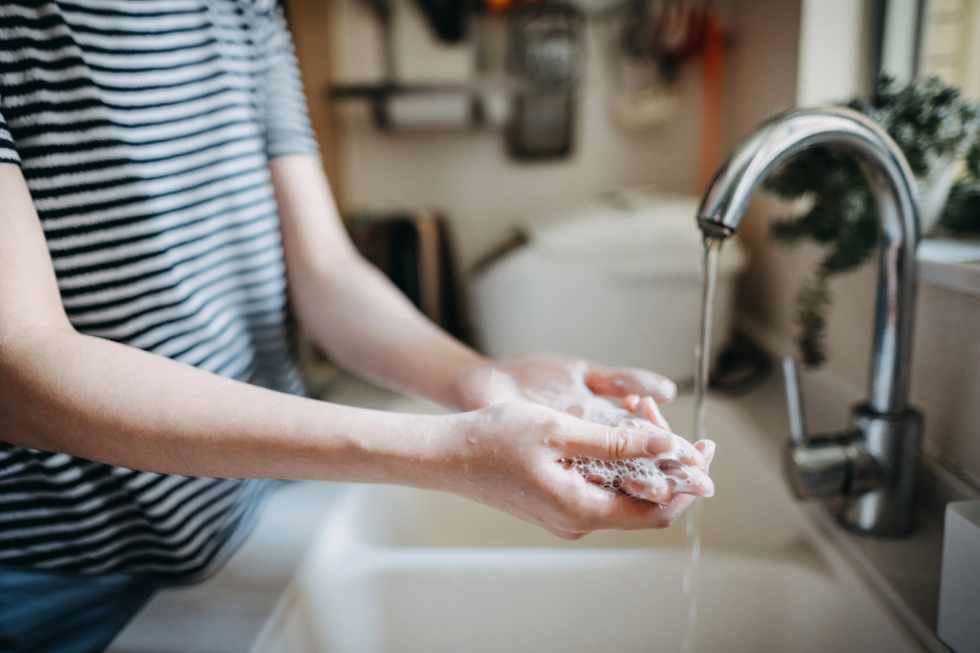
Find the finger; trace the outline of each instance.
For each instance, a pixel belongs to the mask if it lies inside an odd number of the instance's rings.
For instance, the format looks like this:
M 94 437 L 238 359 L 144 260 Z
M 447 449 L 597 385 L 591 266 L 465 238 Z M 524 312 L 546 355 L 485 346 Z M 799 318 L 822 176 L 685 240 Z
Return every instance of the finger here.
M 648 430 L 610 427 L 583 421 L 578 421 L 573 430 L 566 435 L 562 448 L 568 457 L 587 457 L 605 460 L 616 460 L 647 457 L 669 452 L 679 448 L 691 459 L 695 456 L 703 461 L 702 454 L 689 443 L 667 431 L 653 427 Z
M 679 436 L 675 436 L 676 439 L 674 452 L 678 454 L 679 461 L 685 465 L 693 466 L 703 470 L 705 462 L 702 452 L 687 440 Z
M 663 416 L 656 403 L 652 397 L 646 396 L 634 403 L 634 408 L 630 409 L 636 415 L 649 421 L 660 428 L 670 431 L 671 430 L 669 425 Z
M 699 477 L 693 480 L 697 483 L 697 486 L 690 494 L 707 498 L 713 497 L 715 493 L 715 487 L 712 479 L 705 473 L 701 472 Z
M 690 494 L 695 496 L 710 497 L 714 495 L 714 483 L 706 473 L 694 467 L 683 466 L 673 458 L 656 458 L 657 472 L 651 473 L 649 469 L 642 471 L 635 469 L 609 467 L 613 463 L 605 462 L 597 463 L 592 459 L 577 463 L 575 459 L 568 459 L 561 462 L 566 469 L 574 469 L 589 483 L 610 491 L 617 491 L 633 498 L 660 504 L 669 504 L 677 494 Z
M 716 449 L 716 444 L 713 440 L 704 439 L 695 443 L 695 448 L 702 453 L 705 462 L 703 470 L 707 474 L 710 469 L 710 465 L 713 459 Z
M 675 453 L 682 464 L 704 468 L 704 455 L 688 441 L 650 423 L 645 423 L 642 429 L 640 425 L 611 427 L 581 420 L 576 422 L 574 427 L 567 429 L 562 449 L 569 457 L 582 456 L 606 460 L 647 457 L 669 452 Z
M 708 474 L 695 467 L 683 466 L 673 459 L 659 459 L 657 463 L 660 474 L 652 476 L 648 474 L 627 479 L 622 485 L 622 490 L 630 496 L 652 502 L 664 504 L 670 503 L 676 494 L 686 494 L 707 497 L 714 496 L 714 485 Z
M 585 379 L 586 384 L 593 393 L 606 396 L 624 397 L 630 394 L 653 397 L 656 402 L 665 403 L 673 400 L 677 393 L 675 384 L 667 378 L 649 371 L 632 368 L 617 368 L 609 367 L 595 363 L 590 363 Z
M 676 521 L 693 503 L 696 497 L 692 495 L 678 494 L 669 505 L 664 506 L 664 519 L 672 523 Z
M 629 394 L 624 397 L 621 406 L 626 410 L 632 413 L 636 411 L 641 398 L 638 394 Z
M 674 493 L 666 478 L 662 477 L 654 477 L 652 478 L 635 478 L 627 479 L 623 484 L 623 492 L 631 497 L 654 503 L 663 504 L 668 504 L 673 499 Z

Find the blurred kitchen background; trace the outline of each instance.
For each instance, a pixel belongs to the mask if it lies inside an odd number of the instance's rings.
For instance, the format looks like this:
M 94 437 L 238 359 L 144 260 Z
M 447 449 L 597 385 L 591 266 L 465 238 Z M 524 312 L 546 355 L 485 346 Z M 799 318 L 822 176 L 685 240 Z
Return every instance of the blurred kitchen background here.
M 974 98 L 980 97 L 980 3 L 973 0 L 727 0 L 696 2 L 657 0 L 581 0 L 571 3 L 493 0 L 286 0 L 285 7 L 294 37 L 326 170 L 355 240 L 431 317 L 492 355 L 537 347 L 661 369 L 684 384 L 691 374 L 663 356 L 689 360 L 696 315 L 697 238 L 692 210 L 707 182 L 734 144 L 767 117 L 788 108 L 830 103 L 869 93 L 882 71 L 905 83 L 916 75 L 936 74 Z M 927 413 L 927 447 L 975 479 L 980 477 L 980 287 L 974 253 L 923 264 L 914 359 L 913 402 Z M 735 380 L 765 371 L 757 348 L 777 355 L 795 350 L 794 298 L 822 255 L 817 246 L 779 247 L 769 237 L 769 222 L 792 208 L 762 192 L 730 253 L 717 353 L 738 331 Z M 826 333 L 827 364 L 803 380 L 836 396 L 826 410 L 809 410 L 812 429 L 839 429 L 848 419 L 844 408 L 865 395 L 876 267 L 868 264 L 833 281 Z M 334 372 L 322 364 L 311 366 L 313 393 L 323 393 Z M 595 298 L 604 296 L 627 313 L 605 314 Z M 625 348 L 635 353 L 635 360 L 611 360 Z
M 282 0 L 292 31 L 325 168 L 354 241 L 432 320 L 492 356 L 537 348 L 659 370 L 689 388 L 699 313 L 697 204 L 711 177 L 738 140 L 777 112 L 870 96 L 881 73 L 900 86 L 932 74 L 980 102 L 980 0 L 573 0 Z M 709 432 L 722 443 L 711 473 L 721 491 L 705 505 L 698 651 L 951 651 L 936 638 L 945 504 L 980 495 L 980 243 L 933 230 L 919 249 L 919 287 L 910 403 L 926 415 L 917 528 L 909 539 L 884 540 L 845 533 L 820 503 L 797 503 L 778 472 L 789 429 L 777 357 L 798 351 L 798 295 L 827 253 L 809 240 L 790 248 L 772 238 L 772 225 L 802 207 L 760 191 L 722 261 Z M 294 484 L 274 496 L 252 538 L 219 575 L 204 584 L 161 592 L 115 643 L 111 651 L 510 651 L 559 649 L 678 650 L 689 605 L 651 587 L 679 588 L 689 556 L 683 528 L 635 533 L 600 533 L 575 543 L 559 543 L 541 530 L 457 497 L 401 488 Z M 822 364 L 802 377 L 808 432 L 840 432 L 849 422 L 849 407 L 866 398 L 877 268 L 870 262 L 830 279 Z M 396 411 L 439 412 L 441 407 L 374 387 L 343 373 L 305 345 L 309 394 L 335 402 Z M 974 186 L 964 186 L 966 232 L 980 233 L 980 164 Z M 691 398 L 685 395 L 664 410 L 679 434 L 691 436 Z M 959 176 L 963 157 L 936 166 Z M 582 601 L 595 597 L 640 597 L 629 601 Z M 970 625 L 976 605 L 963 601 Z

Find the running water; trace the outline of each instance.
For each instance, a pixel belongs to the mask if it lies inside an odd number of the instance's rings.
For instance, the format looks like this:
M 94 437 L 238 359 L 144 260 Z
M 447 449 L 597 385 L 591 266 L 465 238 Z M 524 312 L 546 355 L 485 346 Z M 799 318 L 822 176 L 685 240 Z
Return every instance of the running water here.
M 694 428 L 691 441 L 705 439 L 707 435 L 706 416 L 706 402 L 711 358 L 710 351 L 714 299 L 722 240 L 706 236 L 703 241 L 701 262 L 702 304 L 699 337 L 695 347 L 694 406 Z M 688 600 L 687 628 L 681 644 L 681 653 L 692 653 L 697 619 L 697 605 L 696 586 L 700 549 L 701 500 L 696 499 L 686 514 L 686 533 L 690 559 L 685 568 L 683 591 Z

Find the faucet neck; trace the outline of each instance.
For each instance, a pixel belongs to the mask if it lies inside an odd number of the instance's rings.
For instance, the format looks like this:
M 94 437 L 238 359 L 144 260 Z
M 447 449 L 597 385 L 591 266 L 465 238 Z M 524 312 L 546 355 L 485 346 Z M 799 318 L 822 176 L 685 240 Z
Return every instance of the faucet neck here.
M 917 274 L 916 250 L 919 237 L 919 221 L 914 178 L 902 153 L 883 129 L 858 112 L 841 108 L 822 108 L 794 111 L 775 117 L 741 142 L 716 176 L 703 198 L 698 217 L 699 226 L 706 235 L 723 239 L 736 233 L 749 203 L 765 179 L 781 164 L 804 149 L 816 146 L 826 146 L 850 153 L 859 163 L 876 199 L 880 221 L 880 259 L 870 379 L 869 408 L 882 414 L 901 414 L 907 409 Z

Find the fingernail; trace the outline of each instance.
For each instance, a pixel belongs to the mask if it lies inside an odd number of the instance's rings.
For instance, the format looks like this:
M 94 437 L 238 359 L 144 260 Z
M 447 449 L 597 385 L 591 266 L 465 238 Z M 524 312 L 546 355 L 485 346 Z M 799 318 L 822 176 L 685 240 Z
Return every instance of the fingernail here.
M 671 450 L 673 446 L 673 437 L 671 436 L 651 435 L 646 438 L 645 448 L 648 453 L 655 454 L 665 453 Z

